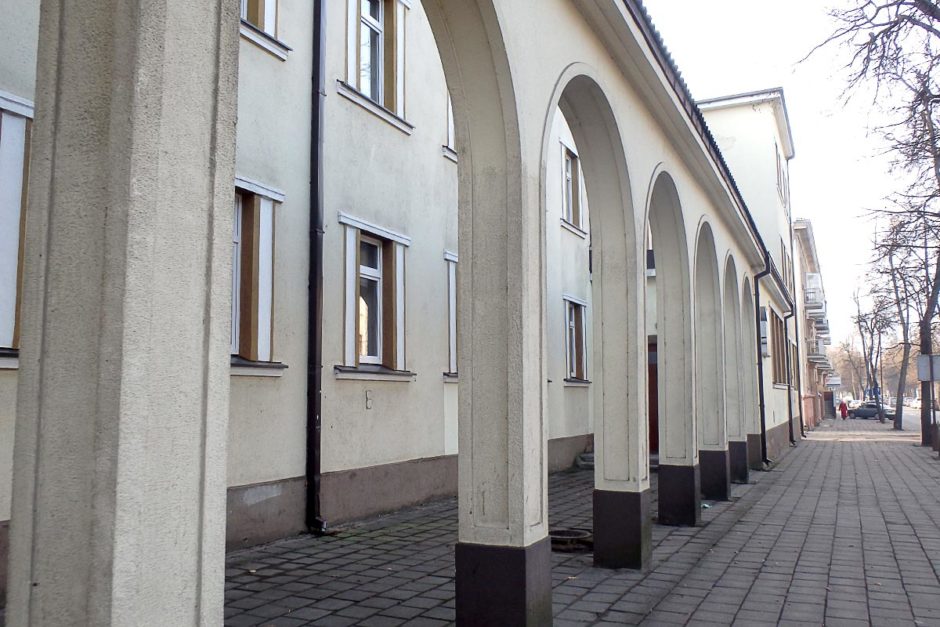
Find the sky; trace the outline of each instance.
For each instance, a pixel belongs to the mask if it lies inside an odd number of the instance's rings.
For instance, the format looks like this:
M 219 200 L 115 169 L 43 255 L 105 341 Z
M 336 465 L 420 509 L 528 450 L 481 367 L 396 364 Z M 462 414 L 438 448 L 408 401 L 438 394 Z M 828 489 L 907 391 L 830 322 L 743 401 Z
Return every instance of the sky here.
M 856 94 L 846 102 L 846 52 L 837 46 L 825 47 L 801 62 L 813 48 L 834 30 L 828 9 L 847 5 L 848 0 L 643 0 L 695 99 L 703 99 L 773 87 L 783 87 L 795 146 L 795 157 L 790 163 L 792 217 L 812 220 L 827 300 L 828 314 L 834 345 L 852 335 L 853 291 L 865 287 L 865 274 L 871 254 L 875 223 L 870 211 L 886 206 L 884 199 L 898 186 L 880 137 L 872 129 L 885 120 L 872 106 L 871 94 Z

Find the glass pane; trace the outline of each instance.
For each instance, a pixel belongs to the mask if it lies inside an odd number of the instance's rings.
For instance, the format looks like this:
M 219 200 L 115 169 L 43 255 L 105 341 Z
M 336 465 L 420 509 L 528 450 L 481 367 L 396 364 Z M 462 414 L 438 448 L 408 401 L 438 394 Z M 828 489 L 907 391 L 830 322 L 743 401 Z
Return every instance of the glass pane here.
M 362 15 L 371 17 L 377 21 L 380 19 L 380 4 L 381 0 L 361 0 L 361 11 Z
M 365 24 L 361 24 L 360 38 L 360 73 L 359 88 L 362 93 L 373 100 L 381 99 L 380 71 L 381 67 L 381 49 L 380 34 Z
M 379 282 L 364 278 L 360 278 L 359 321 L 359 356 L 379 357 L 379 326 L 380 322 L 379 303 Z
M 379 269 L 379 247 L 371 242 L 365 241 L 360 241 L 360 265 L 371 268 Z

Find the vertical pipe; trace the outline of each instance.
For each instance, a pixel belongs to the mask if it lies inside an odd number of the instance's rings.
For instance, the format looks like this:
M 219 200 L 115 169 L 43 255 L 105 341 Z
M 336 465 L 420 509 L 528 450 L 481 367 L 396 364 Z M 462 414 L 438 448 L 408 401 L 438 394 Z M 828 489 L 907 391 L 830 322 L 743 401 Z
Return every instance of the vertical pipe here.
M 764 269 L 756 275 L 754 280 L 755 290 L 755 302 L 757 357 L 759 406 L 761 454 L 763 463 L 769 463 L 767 447 L 766 416 L 762 345 L 761 322 L 760 280 L 771 273 L 770 252 L 764 247 Z
M 310 180 L 309 272 L 308 281 L 308 332 L 307 387 L 306 498 L 305 516 L 306 526 L 315 533 L 325 532 L 327 525 L 321 514 L 320 501 L 320 472 L 322 372 L 322 320 L 324 211 L 323 202 L 323 109 L 325 98 L 324 76 L 325 70 L 325 0 L 313 0 L 313 23 Z

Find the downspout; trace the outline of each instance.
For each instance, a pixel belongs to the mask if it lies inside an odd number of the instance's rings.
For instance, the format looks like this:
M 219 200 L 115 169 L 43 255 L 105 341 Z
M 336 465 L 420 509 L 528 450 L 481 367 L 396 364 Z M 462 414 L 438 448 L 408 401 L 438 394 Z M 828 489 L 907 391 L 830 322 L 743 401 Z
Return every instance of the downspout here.
M 324 77 L 325 73 L 325 31 L 324 0 L 314 0 L 313 14 L 312 83 L 310 154 L 310 201 L 308 301 L 308 332 L 306 422 L 306 496 L 305 519 L 307 528 L 314 533 L 324 533 L 328 525 L 321 515 L 320 500 L 320 489 L 322 366 L 322 322 L 324 209 L 323 200 L 323 114 L 325 95 Z
M 771 273 L 770 252 L 764 246 L 764 269 L 756 275 L 754 280 L 755 292 L 754 296 L 755 302 L 757 356 L 759 407 L 761 453 L 762 461 L 766 464 L 771 463 L 768 457 L 767 444 L 766 415 L 765 398 L 761 324 L 760 280 Z

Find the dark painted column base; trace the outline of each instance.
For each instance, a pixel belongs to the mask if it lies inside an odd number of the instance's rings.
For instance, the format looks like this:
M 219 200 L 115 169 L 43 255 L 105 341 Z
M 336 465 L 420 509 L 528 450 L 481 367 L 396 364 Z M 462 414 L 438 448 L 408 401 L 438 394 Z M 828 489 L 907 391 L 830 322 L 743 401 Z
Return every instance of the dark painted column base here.
M 742 441 L 738 442 L 733 441 L 729 443 L 729 464 L 732 482 L 744 484 L 748 483 L 749 479 L 748 449 L 747 442 Z
M 503 625 L 512 626 L 550 625 L 552 621 L 551 541 L 547 537 L 527 547 L 510 547 L 463 543 L 458 543 L 455 549 L 456 583 L 456 616 L 458 625 L 475 626 Z
M 658 519 L 660 524 L 674 526 L 695 526 L 700 522 L 701 514 L 700 470 L 698 465 L 692 466 L 665 465 L 660 464 L 658 472 L 659 479 L 658 488 Z
M 747 453 L 748 465 L 751 470 L 763 470 L 763 462 L 761 448 L 761 438 L 760 434 L 747 434 Z
M 708 500 L 725 501 L 730 499 L 730 478 L 729 455 L 727 450 L 703 450 L 699 451 L 701 474 L 701 487 L 703 497 Z
M 650 505 L 650 491 L 634 492 L 626 492 L 599 490 L 595 489 L 593 494 L 594 546 L 594 564 L 598 567 L 644 569 L 649 565 L 652 556 Z

